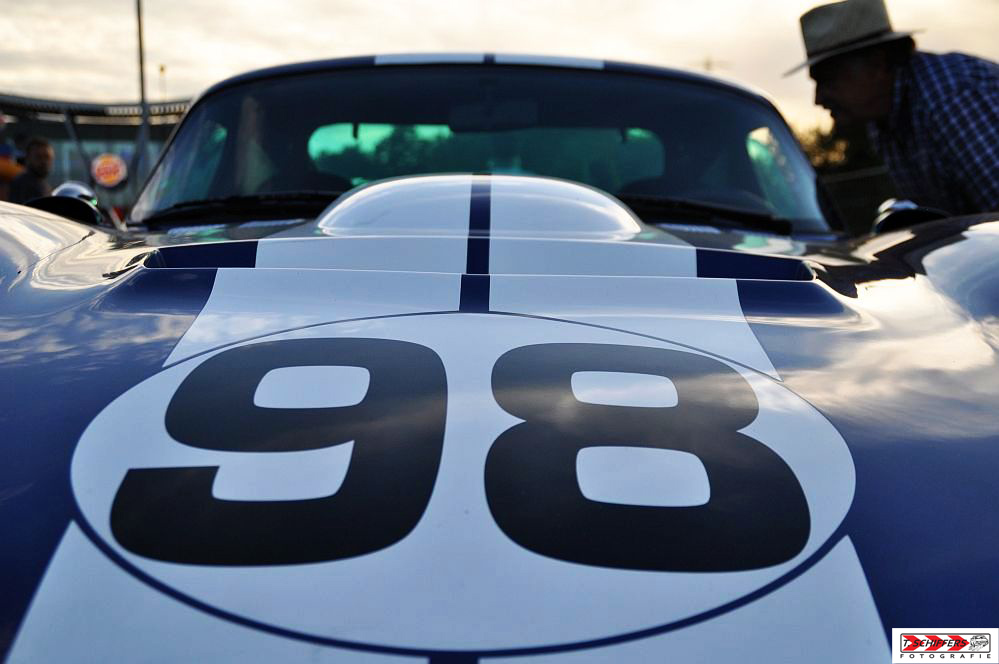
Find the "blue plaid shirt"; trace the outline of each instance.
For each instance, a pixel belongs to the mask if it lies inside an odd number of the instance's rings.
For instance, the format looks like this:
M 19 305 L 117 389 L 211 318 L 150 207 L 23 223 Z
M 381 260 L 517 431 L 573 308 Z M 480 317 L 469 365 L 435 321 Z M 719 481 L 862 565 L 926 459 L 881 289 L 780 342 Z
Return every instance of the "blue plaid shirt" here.
M 916 52 L 908 65 L 896 72 L 891 113 L 886 123 L 870 125 L 870 134 L 887 166 L 899 196 L 926 206 L 941 208 L 954 214 L 966 214 L 999 210 L 999 64 L 958 53 L 935 54 Z

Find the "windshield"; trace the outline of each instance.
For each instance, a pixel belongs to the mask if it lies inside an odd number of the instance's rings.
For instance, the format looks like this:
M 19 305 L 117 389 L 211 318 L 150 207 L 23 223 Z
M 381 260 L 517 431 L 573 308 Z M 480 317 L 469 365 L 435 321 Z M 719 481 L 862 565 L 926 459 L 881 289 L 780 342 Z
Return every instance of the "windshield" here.
M 763 103 L 713 85 L 633 74 L 524 67 L 449 66 L 387 67 L 321 72 L 248 82 L 205 97 L 191 110 L 133 209 L 132 219 L 139 222 L 167 208 L 201 200 L 289 192 L 341 192 L 374 180 L 412 174 L 464 172 L 540 175 L 579 181 L 627 199 L 633 196 L 692 200 L 789 219 L 795 231 L 823 231 L 829 229 L 817 204 L 815 175 L 780 117 Z

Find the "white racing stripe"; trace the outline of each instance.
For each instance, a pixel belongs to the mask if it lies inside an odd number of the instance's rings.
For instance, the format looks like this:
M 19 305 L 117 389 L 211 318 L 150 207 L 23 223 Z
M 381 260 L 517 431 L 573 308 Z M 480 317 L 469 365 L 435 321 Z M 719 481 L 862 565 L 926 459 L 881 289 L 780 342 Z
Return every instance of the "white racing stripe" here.
M 489 241 L 489 270 L 490 274 L 626 276 L 693 277 L 697 274 L 696 249 L 676 244 L 631 243 L 608 240 L 555 239 L 492 237 Z M 328 238 L 262 241 L 258 246 L 257 268 L 288 268 L 463 273 L 466 269 L 468 239 L 463 236 L 375 236 Z M 493 226 L 493 233 L 502 233 Z
M 518 64 L 567 67 L 571 68 L 604 69 L 605 65 L 603 60 L 584 58 L 560 56 L 552 56 L 521 54 L 507 54 L 497 53 L 494 60 L 498 64 Z
M 585 236 L 595 234 L 625 239 L 642 231 L 642 225 L 631 211 L 602 191 L 579 183 L 551 178 L 531 178 L 507 175 L 490 177 L 491 219 L 492 230 L 500 234 L 550 232 L 557 232 Z
M 484 658 L 482 664 L 597 664 L 623 662 L 727 662 L 779 664 L 862 662 L 888 662 L 890 653 L 879 616 L 854 547 L 848 538 L 838 543 L 825 558 L 801 576 L 774 592 L 741 608 L 693 626 L 644 639 L 598 648 L 545 655 L 510 658 Z
M 396 54 L 376 55 L 374 61 L 376 65 L 398 65 L 421 64 L 450 63 L 482 63 L 485 59 L 485 53 L 409 53 L 407 54 Z
M 290 268 L 356 270 L 375 270 L 399 272 L 443 272 L 461 274 L 466 268 L 467 237 L 426 237 L 406 236 L 346 237 L 291 240 L 265 240 L 258 244 L 256 268 Z
M 279 637 L 198 611 L 142 583 L 107 559 L 84 535 L 76 525 L 71 525 L 64 536 L 24 621 L 7 660 L 8 664 L 44 662 L 67 662 L 103 664 L 110 662 L 139 662 L 150 663 L 197 662 L 237 663 L 252 662 L 393 664 L 426 662 L 426 658 L 406 657 L 318 646 L 307 642 Z M 58 638 L 53 637 L 53 629 L 58 630 Z
M 256 336 L 296 327 L 360 318 L 432 311 L 454 311 L 459 306 L 460 276 L 456 274 L 321 270 L 223 268 L 218 271 L 212 292 L 203 310 L 176 346 L 164 364 L 168 365 L 209 349 Z
M 778 379 L 779 375 L 746 321 L 740 303 L 736 281 L 721 279 L 562 276 L 519 276 L 506 275 L 490 277 L 490 309 L 494 311 L 527 314 L 598 325 L 644 334 L 686 345 L 725 357 Z
M 670 277 L 696 277 L 697 271 L 696 251 L 693 247 L 656 244 L 577 240 L 549 240 L 494 238 L 490 241 L 490 274 L 495 275 L 564 275 Z
M 432 490 L 417 524 L 400 541 L 360 555 L 302 564 L 227 565 L 179 563 L 127 549 L 112 530 L 114 506 L 125 477 L 135 469 L 219 467 L 226 476 L 212 486 L 230 501 L 312 499 L 335 493 L 344 464 L 327 450 L 266 452 L 200 448 L 181 443 L 167 428 L 166 412 L 186 379 L 207 361 L 203 356 L 169 367 L 115 399 L 86 429 L 75 451 L 71 471 L 72 487 L 83 517 L 102 541 L 159 582 L 231 615 L 317 637 L 420 650 L 502 650 L 587 642 L 662 626 L 724 606 L 779 579 L 813 555 L 838 528 L 853 499 L 854 471 L 846 443 L 823 416 L 780 384 L 752 370 L 734 367 L 760 404 L 754 420 L 739 433 L 770 448 L 785 463 L 805 496 L 809 517 L 807 541 L 793 557 L 765 567 L 715 572 L 663 571 L 610 567 L 541 555 L 504 532 L 488 496 L 503 496 L 485 480 L 493 451 L 509 443 L 506 433 L 525 420 L 503 408 L 495 393 L 517 377 L 497 371 L 505 356 L 529 348 L 557 354 L 563 344 L 590 344 L 596 356 L 623 348 L 687 352 L 672 345 L 616 331 L 525 317 L 449 313 L 334 324 L 283 333 L 266 339 L 277 344 L 312 339 L 379 339 L 414 343 L 438 354 L 446 380 L 447 398 L 442 444 Z M 654 491 L 655 477 L 667 482 L 677 473 L 695 474 L 694 459 L 667 454 L 651 467 L 635 450 L 618 448 L 596 452 L 603 459 L 567 459 L 582 476 L 578 488 L 607 503 L 693 504 L 726 489 L 717 478 L 686 483 L 679 491 Z M 630 391 L 646 389 L 646 383 L 605 372 L 576 386 L 590 399 L 637 404 Z M 42 587 L 50 605 L 95 601 L 74 597 L 78 587 L 56 583 Z M 388 426 L 398 414 L 410 413 L 403 398 L 365 415 Z M 403 360 L 371 377 L 383 384 L 412 369 Z M 301 387 L 305 394 L 328 390 L 327 378 L 313 373 Z M 671 445 L 652 445 L 655 432 L 635 432 L 634 446 L 670 450 Z M 557 511 L 524 504 L 516 507 L 551 521 L 563 518 Z M 142 500 L 128 508 L 136 522 L 155 518 Z M 377 526 L 381 513 L 360 510 L 357 521 Z M 306 547 L 315 522 L 298 530 L 296 546 Z M 518 462 L 525 470 L 546 457 L 540 449 Z M 377 485 L 389 492 L 394 484 L 388 469 Z M 580 447 L 604 447 L 612 442 L 598 436 Z M 687 533 L 662 533 L 683 548 Z M 59 624 L 58 615 L 39 614 L 39 624 Z M 98 590 L 101 602 L 118 602 L 110 590 Z M 613 537 L 615 532 L 593 528 L 592 538 Z M 774 535 L 768 529 L 748 536 L 765 541 Z M 717 417 L 726 417 L 728 404 L 718 401 Z M 542 403 L 555 403 L 540 389 L 535 397 Z M 660 404 L 672 403 L 671 395 L 661 393 Z M 678 406 L 695 393 L 679 393 Z M 782 504 L 775 518 L 788 518 Z M 142 605 L 126 596 L 125 605 Z M 318 477 L 312 466 L 326 467 Z M 595 369 L 582 362 L 580 372 Z M 221 390 L 229 379 L 219 376 Z
M 355 189 L 333 203 L 311 224 L 301 225 L 271 236 L 260 244 L 267 245 L 271 238 L 294 238 L 324 236 L 405 235 L 447 235 L 466 236 L 469 227 L 470 199 L 473 175 L 434 175 L 385 180 Z

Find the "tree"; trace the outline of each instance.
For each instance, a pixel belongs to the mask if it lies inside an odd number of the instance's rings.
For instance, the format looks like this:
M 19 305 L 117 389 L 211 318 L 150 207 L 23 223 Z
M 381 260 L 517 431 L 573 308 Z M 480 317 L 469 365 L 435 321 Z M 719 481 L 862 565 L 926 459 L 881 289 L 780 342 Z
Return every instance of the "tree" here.
M 857 126 L 850 128 L 833 127 L 830 131 L 817 127 L 798 133 L 798 138 L 813 166 L 821 175 L 826 175 L 844 173 L 882 166 L 882 161 L 871 143 L 863 126 Z
M 834 129 L 825 131 L 817 127 L 800 134 L 799 139 L 833 203 L 849 232 L 856 234 L 868 232 L 878 207 L 884 200 L 895 196 L 895 192 L 882 161 L 869 140 L 865 128 L 861 126 L 849 129 Z

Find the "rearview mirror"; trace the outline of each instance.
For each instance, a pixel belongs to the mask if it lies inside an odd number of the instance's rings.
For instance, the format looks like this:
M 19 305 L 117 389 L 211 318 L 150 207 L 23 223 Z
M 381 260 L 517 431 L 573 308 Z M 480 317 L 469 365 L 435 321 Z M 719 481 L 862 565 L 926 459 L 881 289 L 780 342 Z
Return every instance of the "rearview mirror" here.
M 510 130 L 535 127 L 538 123 L 538 103 L 534 100 L 527 99 L 523 100 L 509 100 L 496 103 L 479 103 L 454 106 L 449 115 L 448 126 L 453 132 Z
M 920 223 L 948 217 L 953 215 L 945 211 L 934 208 L 921 206 L 909 200 L 902 200 L 891 198 L 884 201 L 878 208 L 878 215 L 872 225 L 871 233 L 879 234 L 901 229 Z
M 106 225 L 105 219 L 97 204 L 97 198 L 93 190 L 82 183 L 71 181 L 67 181 L 57 187 L 50 196 L 37 198 L 27 202 L 26 206 L 35 208 L 89 225 Z

